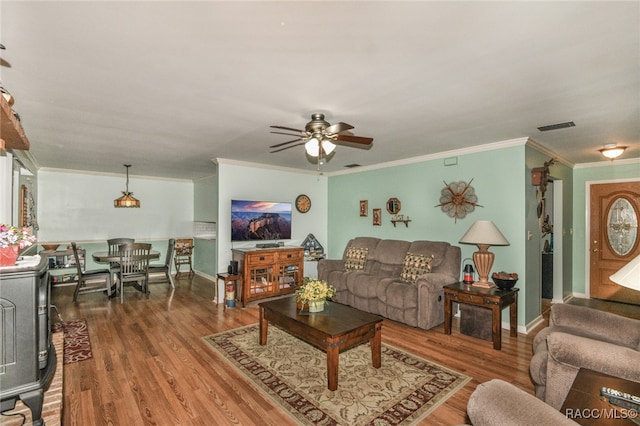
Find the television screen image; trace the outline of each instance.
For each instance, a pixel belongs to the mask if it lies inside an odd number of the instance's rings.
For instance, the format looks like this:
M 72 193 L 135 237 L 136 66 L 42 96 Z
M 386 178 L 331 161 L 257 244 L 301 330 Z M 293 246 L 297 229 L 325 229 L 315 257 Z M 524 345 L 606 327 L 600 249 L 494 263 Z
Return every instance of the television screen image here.
M 269 240 L 276 240 L 291 239 L 292 204 L 279 202 L 259 201 L 232 200 L 231 211 L 231 241 L 238 241 Z

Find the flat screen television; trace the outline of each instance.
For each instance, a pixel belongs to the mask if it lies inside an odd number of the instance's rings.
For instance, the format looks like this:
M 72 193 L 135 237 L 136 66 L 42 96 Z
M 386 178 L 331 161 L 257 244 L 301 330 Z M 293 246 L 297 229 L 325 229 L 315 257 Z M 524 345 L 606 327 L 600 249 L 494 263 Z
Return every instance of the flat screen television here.
M 231 205 L 231 241 L 278 240 L 286 240 L 291 239 L 292 203 L 263 201 L 232 200 Z

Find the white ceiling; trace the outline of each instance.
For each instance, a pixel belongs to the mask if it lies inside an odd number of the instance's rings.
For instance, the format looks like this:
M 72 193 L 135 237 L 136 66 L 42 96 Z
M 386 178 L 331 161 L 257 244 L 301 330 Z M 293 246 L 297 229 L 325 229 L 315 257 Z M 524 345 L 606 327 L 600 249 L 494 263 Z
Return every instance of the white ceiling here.
M 269 146 L 293 138 L 268 133 L 272 124 L 303 128 L 313 112 L 323 112 L 330 123 L 342 121 L 355 125 L 354 134 L 375 138 L 371 150 L 340 147 L 323 169 L 330 173 L 352 163 L 369 165 L 519 138 L 529 137 L 573 164 L 602 161 L 598 149 L 608 142 L 629 146 L 622 158 L 640 158 L 640 2 L 396 2 L 303 2 L 126 1 L 116 2 L 1 1 L 0 11 L 1 81 L 16 99 L 15 106 L 31 143 L 31 152 L 40 167 L 124 173 L 123 163 L 132 164 L 131 175 L 192 179 L 214 174 L 213 157 L 315 171 L 302 146 L 271 154 Z M 574 120 L 576 127 L 542 133 L 536 127 Z

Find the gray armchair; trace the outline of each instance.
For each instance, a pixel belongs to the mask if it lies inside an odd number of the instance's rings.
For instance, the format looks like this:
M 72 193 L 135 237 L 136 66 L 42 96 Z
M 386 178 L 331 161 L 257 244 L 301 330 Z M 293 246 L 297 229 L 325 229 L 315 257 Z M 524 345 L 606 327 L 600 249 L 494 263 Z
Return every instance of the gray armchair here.
M 494 379 L 480 384 L 472 394 L 467 405 L 467 413 L 472 426 L 514 425 L 523 426 L 538 426 L 543 425 L 572 426 L 578 425 L 574 421 L 566 417 L 562 413 L 522 390 L 504 381 L 498 379 Z
M 606 312 L 580 306 L 564 304 L 556 304 L 551 307 L 549 326 L 536 335 L 533 345 L 534 354 L 530 364 L 530 375 L 536 387 L 536 396 L 557 410 L 561 407 L 580 368 L 585 368 L 640 383 L 640 321 Z

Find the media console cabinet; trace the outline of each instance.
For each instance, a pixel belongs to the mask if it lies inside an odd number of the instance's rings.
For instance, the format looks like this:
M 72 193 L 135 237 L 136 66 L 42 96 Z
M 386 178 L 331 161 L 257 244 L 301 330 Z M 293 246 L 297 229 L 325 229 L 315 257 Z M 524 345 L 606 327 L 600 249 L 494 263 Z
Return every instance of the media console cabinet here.
M 275 248 L 244 248 L 232 249 L 233 260 L 238 261 L 239 269 L 238 274 L 243 277 L 238 289 L 240 302 L 242 307 L 252 301 L 293 293 L 302 283 L 304 275 L 304 249 L 300 247 L 291 247 L 284 246 Z

